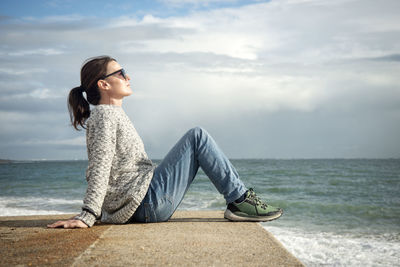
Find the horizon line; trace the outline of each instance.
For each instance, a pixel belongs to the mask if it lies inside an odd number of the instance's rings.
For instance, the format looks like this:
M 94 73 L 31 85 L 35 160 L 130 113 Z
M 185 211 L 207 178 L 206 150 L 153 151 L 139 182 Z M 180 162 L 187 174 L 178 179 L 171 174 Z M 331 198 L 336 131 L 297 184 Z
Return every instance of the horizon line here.
M 263 158 L 257 157 L 244 157 L 242 158 L 229 158 L 229 160 L 400 160 L 400 157 L 319 157 L 321 158 L 315 157 L 294 157 L 290 158 L 268 157 Z M 0 163 L 10 163 L 33 162 L 52 162 L 73 161 L 88 161 L 88 159 L 0 159 Z M 149 160 L 156 161 L 162 161 L 164 158 L 153 158 Z

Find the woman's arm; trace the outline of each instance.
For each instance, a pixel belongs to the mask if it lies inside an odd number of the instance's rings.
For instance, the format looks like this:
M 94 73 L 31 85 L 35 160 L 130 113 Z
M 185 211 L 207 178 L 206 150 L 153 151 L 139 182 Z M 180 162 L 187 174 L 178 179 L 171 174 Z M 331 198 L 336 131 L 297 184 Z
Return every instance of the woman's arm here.
M 82 221 L 90 227 L 95 223 L 96 219 L 99 219 L 101 214 L 101 210 L 108 187 L 112 166 L 113 159 L 115 155 L 116 147 L 116 138 L 117 126 L 115 120 L 115 118 L 109 114 L 102 114 L 103 116 L 98 117 L 88 125 L 87 131 L 88 165 L 86 173 L 87 182 L 88 184 L 84 200 L 83 201 L 82 212 L 74 218 Z

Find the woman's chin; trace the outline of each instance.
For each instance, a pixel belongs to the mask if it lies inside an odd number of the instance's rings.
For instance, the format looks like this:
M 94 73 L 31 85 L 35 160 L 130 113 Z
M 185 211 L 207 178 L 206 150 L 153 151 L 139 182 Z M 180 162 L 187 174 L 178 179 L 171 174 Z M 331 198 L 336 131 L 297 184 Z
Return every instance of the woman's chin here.
M 130 96 L 133 92 L 129 87 L 129 90 L 127 90 L 125 96 Z

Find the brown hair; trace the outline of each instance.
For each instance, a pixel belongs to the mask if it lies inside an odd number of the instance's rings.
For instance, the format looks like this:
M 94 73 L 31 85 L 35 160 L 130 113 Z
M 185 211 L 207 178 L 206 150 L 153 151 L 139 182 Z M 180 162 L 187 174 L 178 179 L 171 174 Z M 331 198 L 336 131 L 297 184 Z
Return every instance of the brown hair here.
M 90 108 L 89 103 L 93 105 L 98 105 L 100 98 L 100 92 L 97 83 L 100 79 L 106 75 L 107 67 L 108 63 L 116 60 L 108 56 L 100 56 L 87 59 L 81 69 L 80 76 L 81 81 L 81 85 L 70 90 L 68 98 L 68 108 L 70 116 L 72 126 L 78 131 L 78 125 L 85 129 L 85 122 L 90 115 Z M 85 99 L 82 92 L 86 92 L 86 99 Z

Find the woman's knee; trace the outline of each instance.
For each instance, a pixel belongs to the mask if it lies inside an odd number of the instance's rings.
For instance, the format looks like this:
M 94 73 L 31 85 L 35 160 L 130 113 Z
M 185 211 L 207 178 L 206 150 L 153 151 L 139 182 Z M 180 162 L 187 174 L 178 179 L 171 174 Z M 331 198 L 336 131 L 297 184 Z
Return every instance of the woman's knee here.
M 207 131 L 202 127 L 198 126 L 194 127 L 187 132 L 191 134 L 189 135 L 193 135 L 193 136 L 202 138 L 204 136 L 208 135 Z
M 204 128 L 198 126 L 193 128 L 192 128 L 186 133 L 186 137 L 195 147 L 199 147 L 203 144 L 207 143 L 209 139 L 209 136 L 207 132 Z

